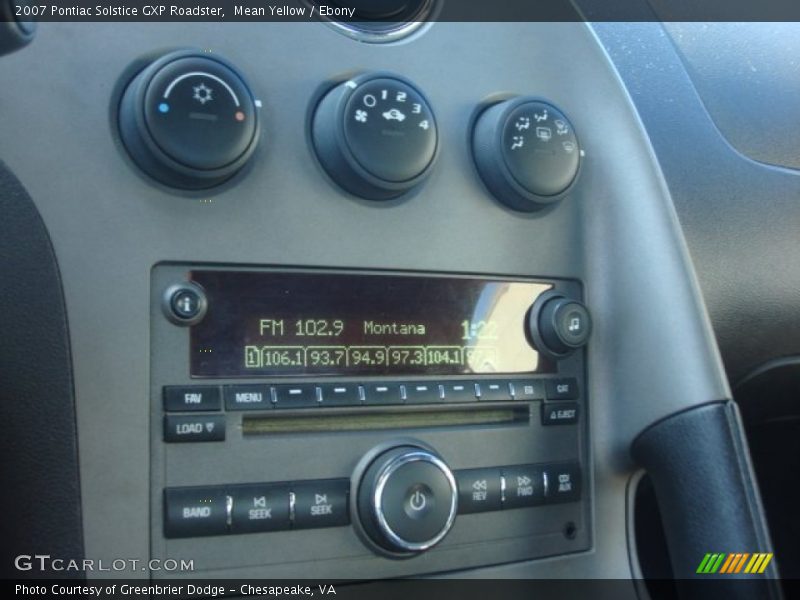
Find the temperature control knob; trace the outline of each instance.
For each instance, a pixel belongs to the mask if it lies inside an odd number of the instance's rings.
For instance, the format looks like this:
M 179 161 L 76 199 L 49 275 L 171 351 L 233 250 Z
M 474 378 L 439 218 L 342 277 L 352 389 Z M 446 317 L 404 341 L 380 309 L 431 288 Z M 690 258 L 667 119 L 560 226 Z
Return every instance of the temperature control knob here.
M 257 105 L 249 88 L 242 77 L 231 65 L 219 58 L 190 51 L 177 51 L 164 56 L 139 72 L 126 88 L 119 107 L 119 125 L 122 141 L 135 163 L 151 177 L 169 186 L 185 189 L 205 189 L 224 182 L 241 169 L 251 156 L 257 145 L 259 130 Z
M 387 451 L 377 457 L 366 470 L 360 483 L 357 501 L 358 514 L 365 533 L 380 549 L 396 555 L 408 555 L 429 549 L 443 539 L 449 531 L 455 519 L 457 510 L 457 486 L 452 472 L 440 457 L 431 451 L 415 446 L 400 446 Z
M 318 102 L 311 125 L 312 142 L 322 167 L 337 184 L 350 193 L 371 200 L 388 200 L 398 197 L 419 185 L 430 172 L 438 147 L 438 136 L 436 120 L 427 100 L 411 83 L 394 75 L 367 74 L 352 79 L 333 88 Z
M 551 104 L 537 99 L 523 97 L 502 102 L 485 109 L 478 117 L 473 132 L 473 155 L 479 173 L 487 187 L 500 202 L 516 210 L 531 212 L 560 200 L 575 181 L 579 167 L 581 150 L 572 125 L 562 112 Z

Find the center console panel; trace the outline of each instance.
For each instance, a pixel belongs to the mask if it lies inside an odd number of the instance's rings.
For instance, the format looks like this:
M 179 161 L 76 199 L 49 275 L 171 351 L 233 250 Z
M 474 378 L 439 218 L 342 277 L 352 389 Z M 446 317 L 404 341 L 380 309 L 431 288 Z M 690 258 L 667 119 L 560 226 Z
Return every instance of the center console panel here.
M 153 268 L 151 298 L 151 523 L 154 558 L 192 557 L 203 569 L 230 576 L 288 576 L 313 563 L 318 577 L 386 577 L 500 563 L 586 550 L 590 543 L 590 490 L 583 350 L 559 354 L 535 344 L 543 299 L 560 298 L 579 304 L 582 292 L 578 282 L 411 273 L 165 264 Z M 569 314 L 566 327 L 586 324 Z

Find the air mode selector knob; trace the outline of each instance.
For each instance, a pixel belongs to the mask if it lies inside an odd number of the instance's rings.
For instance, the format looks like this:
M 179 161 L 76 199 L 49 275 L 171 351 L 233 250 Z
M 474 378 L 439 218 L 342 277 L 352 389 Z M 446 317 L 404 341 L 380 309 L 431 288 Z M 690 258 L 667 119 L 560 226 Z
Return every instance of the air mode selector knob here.
M 436 120 L 427 99 L 413 84 L 397 76 L 371 73 L 356 77 L 336 86 L 325 94 L 315 108 L 311 124 L 311 136 L 315 152 L 322 167 L 341 188 L 359 197 L 377 201 L 394 199 L 417 187 L 430 173 L 438 149 L 438 133 Z
M 123 144 L 133 160 L 145 173 L 168 186 L 184 189 L 206 189 L 226 181 L 245 165 L 255 151 L 259 135 L 259 120 L 256 100 L 244 79 L 233 66 L 218 57 L 189 50 L 170 53 L 153 62 L 138 73 L 125 89 L 119 107 L 119 130 Z
M 515 210 L 531 212 L 558 201 L 567 193 L 576 179 L 579 170 L 581 150 L 573 126 L 563 112 L 551 104 L 536 98 L 522 97 L 498 103 L 487 108 L 478 116 L 473 129 L 473 154 L 477 169 L 486 186 L 498 201 Z
M 366 470 L 360 482 L 357 501 L 358 514 L 365 533 L 380 548 L 392 554 L 403 556 L 421 552 L 434 546 L 446 536 L 454 522 L 457 511 L 457 488 L 455 479 L 450 469 L 440 457 L 431 451 L 415 446 L 402 446 L 387 451 L 377 457 Z

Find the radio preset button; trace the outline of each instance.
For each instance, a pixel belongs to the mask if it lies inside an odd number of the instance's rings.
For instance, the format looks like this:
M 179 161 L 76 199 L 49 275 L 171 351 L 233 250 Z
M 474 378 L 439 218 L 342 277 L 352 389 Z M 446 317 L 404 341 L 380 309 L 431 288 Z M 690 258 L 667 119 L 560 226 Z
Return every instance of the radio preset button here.
M 272 408 L 270 389 L 268 385 L 233 385 L 224 387 L 225 406 L 227 410 L 267 410 Z
M 513 396 L 515 400 L 541 400 L 545 398 L 545 389 L 543 381 L 539 380 L 512 380 L 511 385 L 513 392 Z
M 225 441 L 225 416 L 221 414 L 199 415 L 164 415 L 164 442 L 200 442 Z
M 542 404 L 542 425 L 559 425 L 574 424 L 578 422 L 578 416 L 579 406 L 577 402 L 546 402 Z
M 228 492 L 232 499 L 232 533 L 244 533 L 286 530 L 290 528 L 289 491 L 289 485 L 273 484 L 250 484 L 228 487 Z
M 502 471 L 505 482 L 504 500 L 503 504 L 504 508 L 514 508 L 534 506 L 542 504 L 545 498 L 544 489 L 544 477 L 542 468 L 532 465 L 504 467 Z
M 331 527 L 348 525 L 350 523 L 348 503 L 350 484 L 349 480 L 326 480 L 302 482 L 293 484 L 292 489 L 294 496 L 294 529 Z
M 443 401 L 440 393 L 440 389 L 438 384 L 434 382 L 415 382 L 413 383 L 405 384 L 406 396 L 406 404 L 421 404 L 438 403 Z
M 327 384 L 319 386 L 322 400 L 321 407 L 351 406 L 361 405 L 361 396 L 358 384 L 346 383 L 342 384 Z
M 220 487 L 167 488 L 164 493 L 164 533 L 166 538 L 174 538 L 217 535 L 227 534 L 227 500 L 225 490 Z
M 457 481 L 459 498 L 458 503 L 460 514 L 483 512 L 500 510 L 502 506 L 502 494 L 501 473 L 499 468 L 483 468 L 458 471 L 455 475 Z
M 169 412 L 192 411 L 217 411 L 221 409 L 220 389 L 216 386 L 165 386 L 163 389 L 163 395 L 164 409 Z
M 275 407 L 279 409 L 290 409 L 316 407 L 320 404 L 318 400 L 316 386 L 312 384 L 286 384 L 273 386 L 274 393 Z
M 446 382 L 441 385 L 444 391 L 444 402 L 472 402 L 477 400 L 475 385 L 473 382 Z
M 371 384 L 367 384 L 363 386 L 365 394 L 365 404 L 370 405 L 392 405 L 403 404 L 405 400 L 403 393 L 403 386 L 398 383 L 375 383 Z
M 512 399 L 510 392 L 509 383 L 502 381 L 482 381 L 476 385 L 476 390 L 480 401 L 507 401 Z
M 546 381 L 546 385 L 547 399 L 552 400 L 570 400 L 577 399 L 579 394 L 577 380 L 573 378 L 565 378 L 563 379 L 552 379 Z

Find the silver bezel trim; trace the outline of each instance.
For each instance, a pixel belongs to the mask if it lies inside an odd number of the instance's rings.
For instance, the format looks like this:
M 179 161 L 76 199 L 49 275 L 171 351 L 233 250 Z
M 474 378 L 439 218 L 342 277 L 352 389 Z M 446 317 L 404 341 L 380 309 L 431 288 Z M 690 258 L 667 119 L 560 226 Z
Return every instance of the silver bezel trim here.
M 373 495 L 373 511 L 381 531 L 396 548 L 411 552 L 420 552 L 431 548 L 445 537 L 453 525 L 457 512 L 457 487 L 454 476 L 449 468 L 441 459 L 429 452 L 422 450 L 411 450 L 392 459 L 383 469 L 378 479 Z M 449 484 L 451 493 L 450 508 L 448 518 L 441 530 L 432 538 L 424 542 L 417 543 L 408 541 L 399 536 L 388 523 L 385 517 L 382 504 L 385 487 L 389 479 L 398 469 L 407 464 L 420 461 L 427 462 L 433 465 L 443 473 Z

